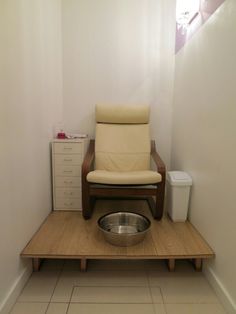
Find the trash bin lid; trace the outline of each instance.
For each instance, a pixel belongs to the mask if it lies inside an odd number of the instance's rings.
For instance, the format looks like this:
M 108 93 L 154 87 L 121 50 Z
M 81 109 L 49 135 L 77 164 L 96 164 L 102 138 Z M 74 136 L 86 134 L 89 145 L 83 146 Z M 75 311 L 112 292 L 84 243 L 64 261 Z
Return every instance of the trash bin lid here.
M 171 171 L 167 172 L 167 180 L 171 185 L 176 186 L 191 186 L 192 184 L 192 179 L 188 173 L 181 171 Z

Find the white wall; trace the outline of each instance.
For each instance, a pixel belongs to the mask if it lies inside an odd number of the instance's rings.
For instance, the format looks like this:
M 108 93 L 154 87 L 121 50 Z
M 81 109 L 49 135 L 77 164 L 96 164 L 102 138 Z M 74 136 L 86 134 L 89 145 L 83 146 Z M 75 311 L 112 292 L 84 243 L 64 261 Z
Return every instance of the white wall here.
M 0 167 L 0 184 L 1 206 L 0 233 L 0 313 L 6 313 L 11 303 L 11 293 L 15 294 L 14 289 L 21 285 L 26 273 L 30 273 L 29 261 L 20 260 L 19 254 L 51 209 L 50 162 L 49 143 L 52 136 L 53 124 L 62 118 L 62 99 L 61 60 L 60 0 L 34 0 L 0 0 L 0 140 L 1 144 Z
M 175 9 L 173 1 L 139 0 L 121 0 L 117 1 L 101 0 L 97 1 L 89 0 L 62 0 L 62 28 L 63 50 L 63 78 L 64 112 L 65 127 L 67 131 L 84 132 L 94 137 L 94 108 L 96 103 L 117 104 L 150 104 L 152 108 L 152 136 L 156 141 L 164 160 L 169 164 L 170 156 L 170 143 L 172 86 L 174 58 L 174 44 L 175 26 L 174 15 Z
M 235 138 L 236 132 L 236 90 L 235 86 L 236 78 L 236 0 L 227 0 L 176 56 L 176 68 L 174 102 L 173 129 L 172 169 L 186 170 L 193 178 L 194 185 L 192 191 L 190 210 L 190 219 L 204 237 L 211 245 L 216 254 L 216 258 L 207 265 L 206 274 L 221 287 L 225 297 L 231 305 L 231 310 L 236 310 L 236 287 L 235 264 L 236 258 L 235 241 L 236 237 L 235 214 L 236 142 Z

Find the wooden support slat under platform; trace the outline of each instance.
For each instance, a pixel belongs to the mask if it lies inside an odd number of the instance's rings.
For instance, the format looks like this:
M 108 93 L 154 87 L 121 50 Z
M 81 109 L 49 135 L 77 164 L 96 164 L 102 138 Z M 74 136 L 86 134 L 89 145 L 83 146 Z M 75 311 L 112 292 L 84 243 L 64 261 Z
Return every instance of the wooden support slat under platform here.
M 175 259 L 170 258 L 170 259 L 167 260 L 167 266 L 169 270 L 170 272 L 171 270 L 171 272 L 175 270 Z
M 32 258 L 32 263 L 33 271 L 36 272 L 40 270 L 41 262 L 42 264 L 42 259 L 38 258 Z M 87 270 L 87 259 L 83 258 L 81 259 L 80 260 L 80 270 L 83 272 Z
M 200 258 L 195 258 L 190 260 L 193 265 L 195 270 L 197 271 L 201 271 L 202 270 L 202 266 L 203 260 Z M 168 259 L 167 262 L 167 266 L 170 272 L 175 271 L 175 269 L 176 259 Z
M 161 221 L 154 220 L 145 201 L 101 201 L 96 203 L 94 212 L 92 218 L 88 220 L 84 220 L 81 212 L 69 211 L 55 211 L 51 213 L 21 253 L 22 258 L 32 258 L 34 271 L 39 270 L 41 259 L 45 258 L 72 259 L 76 259 L 80 260 L 80 267 L 81 271 L 85 271 L 87 267 L 87 261 L 90 259 L 158 259 L 167 260 L 167 264 L 170 271 L 175 271 L 175 264 L 177 259 L 183 259 L 190 260 L 198 272 L 202 269 L 203 260 L 214 257 L 214 253 L 203 238 L 190 222 L 173 223 L 168 217 L 164 217 Z M 97 221 L 99 217 L 107 212 L 111 212 L 111 208 L 115 211 L 121 210 L 137 212 L 147 216 L 151 221 L 151 229 L 142 242 L 136 245 L 128 247 L 122 247 L 114 246 L 106 242 L 97 226 Z M 139 207 L 139 211 L 134 209 Z
M 197 259 L 193 259 L 193 264 L 196 271 L 201 271 L 202 269 L 203 260 L 200 258 L 195 258 Z
M 42 259 L 38 258 L 32 258 L 32 263 L 33 271 L 39 271 L 41 265 Z
M 86 271 L 87 269 L 87 259 L 86 258 L 82 258 L 80 261 L 80 270 L 82 271 Z

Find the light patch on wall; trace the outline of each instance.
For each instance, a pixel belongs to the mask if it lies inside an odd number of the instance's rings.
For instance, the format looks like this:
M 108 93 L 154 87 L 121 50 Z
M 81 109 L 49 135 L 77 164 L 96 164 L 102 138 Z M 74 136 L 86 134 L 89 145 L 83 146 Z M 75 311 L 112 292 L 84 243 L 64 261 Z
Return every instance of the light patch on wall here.
M 176 9 L 176 20 L 177 26 L 178 28 L 182 28 L 182 31 L 186 29 L 187 29 L 188 25 L 190 25 L 194 19 L 198 14 L 200 7 L 200 0 L 177 0 Z
M 176 5 L 176 40 L 175 49 L 176 53 L 178 52 L 199 28 L 199 27 L 205 23 L 205 22 L 216 10 L 225 0 L 177 0 Z

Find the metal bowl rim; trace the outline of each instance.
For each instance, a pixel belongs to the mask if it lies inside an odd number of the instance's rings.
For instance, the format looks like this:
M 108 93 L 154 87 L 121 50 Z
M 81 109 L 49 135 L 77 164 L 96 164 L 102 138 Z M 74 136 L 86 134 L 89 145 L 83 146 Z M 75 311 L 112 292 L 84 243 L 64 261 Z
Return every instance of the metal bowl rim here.
M 134 236 L 138 234 L 140 235 L 147 232 L 150 228 L 151 226 L 151 222 L 149 218 L 141 214 L 136 214 L 138 213 L 123 211 L 125 212 L 117 211 L 115 212 L 111 212 L 104 215 L 99 218 L 97 222 L 99 229 L 103 232 L 109 234 L 113 234 L 119 236 L 126 236 L 126 237 L 130 236 Z M 139 216 L 147 221 L 148 225 L 148 227 L 144 230 L 140 232 L 134 233 L 125 233 L 121 234 L 114 232 L 105 230 L 105 229 L 101 227 L 100 222 L 102 219 L 110 215 L 115 214 L 121 214 L 119 213 L 129 214 L 133 214 Z

